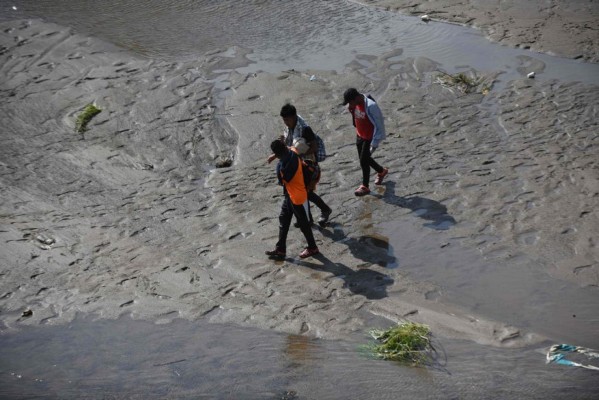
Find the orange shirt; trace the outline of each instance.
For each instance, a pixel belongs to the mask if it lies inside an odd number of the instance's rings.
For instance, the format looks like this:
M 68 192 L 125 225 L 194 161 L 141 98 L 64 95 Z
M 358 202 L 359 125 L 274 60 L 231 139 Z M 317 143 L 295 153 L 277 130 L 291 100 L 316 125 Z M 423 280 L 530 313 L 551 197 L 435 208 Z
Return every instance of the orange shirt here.
M 300 158 L 294 148 L 290 148 L 295 154 L 297 161 L 297 169 L 295 173 L 289 182 L 283 179 L 284 184 L 287 191 L 291 200 L 294 205 L 300 205 L 304 204 L 307 200 L 307 191 L 305 185 L 302 166 Z

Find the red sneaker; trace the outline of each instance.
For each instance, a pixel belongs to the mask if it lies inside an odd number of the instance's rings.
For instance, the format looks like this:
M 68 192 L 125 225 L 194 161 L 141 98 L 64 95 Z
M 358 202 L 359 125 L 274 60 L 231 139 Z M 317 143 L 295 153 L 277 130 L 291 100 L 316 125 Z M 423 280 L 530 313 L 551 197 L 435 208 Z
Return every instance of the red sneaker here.
M 374 183 L 377 185 L 381 185 L 383 181 L 384 178 L 388 173 L 389 172 L 387 168 L 384 168 L 382 172 L 377 174 L 377 176 Z
M 370 189 L 367 187 L 363 185 L 361 185 L 358 189 L 354 190 L 356 191 L 354 192 L 356 196 L 362 196 L 366 195 L 370 193 Z
M 305 248 L 299 255 L 299 257 L 303 259 L 309 257 L 319 254 L 319 250 L 318 247 L 313 247 L 315 248 Z

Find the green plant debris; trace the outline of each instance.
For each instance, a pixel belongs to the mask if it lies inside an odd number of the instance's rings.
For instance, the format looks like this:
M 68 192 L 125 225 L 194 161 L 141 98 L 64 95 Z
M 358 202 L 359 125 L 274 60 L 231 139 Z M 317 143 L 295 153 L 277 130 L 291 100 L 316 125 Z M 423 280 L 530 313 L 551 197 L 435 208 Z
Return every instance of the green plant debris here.
M 77 118 L 76 124 L 76 128 L 77 132 L 82 133 L 87 130 L 87 125 L 92 118 L 96 115 L 102 111 L 93 104 L 88 104 L 83 111 Z
M 460 73 L 452 75 L 439 71 L 440 73 L 436 77 L 434 83 L 440 84 L 451 91 L 455 88 L 456 89 L 463 93 L 481 93 L 484 95 L 488 94 L 492 88 L 493 82 L 488 82 L 487 78 L 478 76 L 471 74 Z
M 423 365 L 430 357 L 433 350 L 430 339 L 432 334 L 429 327 L 425 325 L 411 322 L 401 322 L 396 326 L 386 330 L 373 329 L 368 332 L 377 342 L 371 346 L 371 350 L 374 355 L 385 360 L 390 360 L 408 363 L 415 365 Z

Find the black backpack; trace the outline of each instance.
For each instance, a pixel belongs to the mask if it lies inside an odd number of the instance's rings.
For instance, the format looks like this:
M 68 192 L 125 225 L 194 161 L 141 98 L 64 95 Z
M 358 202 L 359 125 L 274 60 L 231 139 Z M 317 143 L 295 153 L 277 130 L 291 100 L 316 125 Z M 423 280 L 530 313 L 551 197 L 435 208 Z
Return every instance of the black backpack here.
M 300 159 L 302 166 L 302 170 L 304 181 L 305 186 L 308 191 L 309 192 L 314 190 L 316 186 L 320 179 L 320 168 L 317 163 L 310 160 L 304 160 Z

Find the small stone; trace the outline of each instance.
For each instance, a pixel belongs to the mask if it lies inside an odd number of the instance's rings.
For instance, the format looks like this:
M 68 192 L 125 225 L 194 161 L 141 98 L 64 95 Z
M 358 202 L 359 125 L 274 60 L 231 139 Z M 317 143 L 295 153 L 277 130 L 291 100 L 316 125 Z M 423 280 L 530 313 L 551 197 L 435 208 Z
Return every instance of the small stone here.
M 224 168 L 229 167 L 231 166 L 233 162 L 231 158 L 225 158 L 221 157 L 215 164 L 216 168 Z
M 55 243 L 55 239 L 48 237 L 47 237 L 43 235 L 39 234 L 35 236 L 35 238 L 36 240 L 41 243 L 49 246 Z

